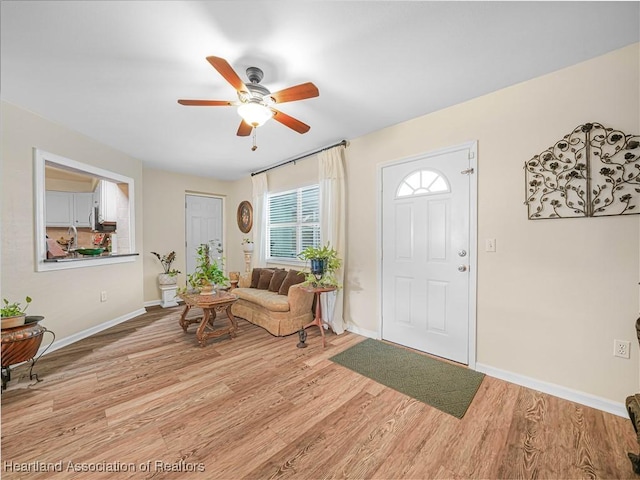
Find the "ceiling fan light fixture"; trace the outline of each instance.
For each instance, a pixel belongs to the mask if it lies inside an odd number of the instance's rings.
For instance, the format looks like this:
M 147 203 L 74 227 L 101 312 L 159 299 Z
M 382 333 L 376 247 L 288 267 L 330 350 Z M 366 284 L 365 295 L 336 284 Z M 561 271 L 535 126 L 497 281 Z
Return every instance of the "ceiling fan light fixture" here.
M 261 126 L 273 116 L 273 111 L 269 108 L 255 100 L 252 100 L 243 104 L 238 107 L 238 113 L 246 123 L 254 127 L 258 127 Z

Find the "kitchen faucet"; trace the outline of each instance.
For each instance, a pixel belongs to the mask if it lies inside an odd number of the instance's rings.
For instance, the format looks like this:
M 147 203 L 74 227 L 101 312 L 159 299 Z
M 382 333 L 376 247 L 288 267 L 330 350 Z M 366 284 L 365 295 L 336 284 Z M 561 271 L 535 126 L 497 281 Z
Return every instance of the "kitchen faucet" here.
M 67 251 L 70 252 L 74 249 L 78 247 L 78 234 L 77 229 L 74 225 L 70 225 L 68 229 L 68 234 L 72 234 L 72 238 L 71 238 L 67 247 Z

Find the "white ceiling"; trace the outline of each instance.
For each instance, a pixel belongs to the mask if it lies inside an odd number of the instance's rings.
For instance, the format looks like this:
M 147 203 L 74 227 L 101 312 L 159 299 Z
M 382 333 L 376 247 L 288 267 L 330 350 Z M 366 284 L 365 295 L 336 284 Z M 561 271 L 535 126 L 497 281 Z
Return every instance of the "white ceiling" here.
M 1 59 L 0 98 L 66 126 L 139 159 L 150 167 L 224 179 L 236 179 L 252 172 L 345 139 L 353 138 L 563 68 L 640 40 L 640 2 L 524 2 L 322 1 L 1 1 Z M 187 107 L 177 104 L 179 98 L 236 100 L 235 91 L 204 58 L 209 54 L 225 58 L 244 81 L 246 66 L 257 66 L 264 70 L 263 84 L 273 91 L 312 80 L 319 89 L 320 97 L 281 105 L 279 109 L 312 126 L 308 133 L 301 135 L 272 120 L 257 130 L 258 150 L 251 152 L 251 137 L 236 137 L 239 119 L 234 107 Z

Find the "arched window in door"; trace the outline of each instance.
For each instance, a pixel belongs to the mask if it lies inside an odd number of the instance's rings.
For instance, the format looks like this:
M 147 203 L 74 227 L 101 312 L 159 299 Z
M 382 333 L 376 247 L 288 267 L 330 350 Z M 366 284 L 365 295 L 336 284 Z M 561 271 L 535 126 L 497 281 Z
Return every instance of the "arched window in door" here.
M 396 195 L 397 198 L 420 195 L 425 195 L 445 193 L 450 192 L 449 184 L 444 176 L 436 171 L 428 170 L 419 170 L 411 173 L 402 180 L 397 190 Z

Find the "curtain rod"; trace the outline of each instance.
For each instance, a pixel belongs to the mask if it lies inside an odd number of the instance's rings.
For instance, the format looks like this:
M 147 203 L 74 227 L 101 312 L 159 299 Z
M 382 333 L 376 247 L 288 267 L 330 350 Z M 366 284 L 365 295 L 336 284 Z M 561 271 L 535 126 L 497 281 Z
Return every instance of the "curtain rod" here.
M 342 140 L 341 142 L 328 146 L 306 154 L 297 157 L 259 171 L 251 173 L 251 177 L 277 168 L 297 161 L 318 153 L 341 145 L 347 146 L 348 143 L 347 140 Z

